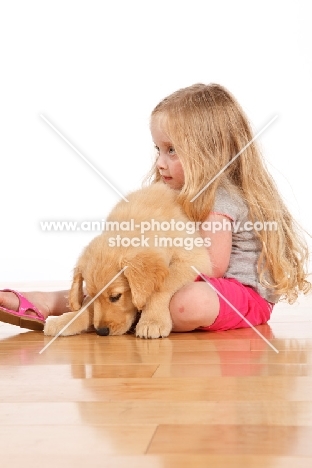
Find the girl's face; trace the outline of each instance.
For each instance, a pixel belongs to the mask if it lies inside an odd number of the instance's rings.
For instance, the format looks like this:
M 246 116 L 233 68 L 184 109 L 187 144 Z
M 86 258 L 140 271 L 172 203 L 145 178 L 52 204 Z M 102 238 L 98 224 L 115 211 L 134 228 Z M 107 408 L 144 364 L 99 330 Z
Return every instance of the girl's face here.
M 151 127 L 151 132 L 157 153 L 157 160 L 156 165 L 163 181 L 165 183 L 173 189 L 181 189 L 184 183 L 184 174 L 181 162 L 180 161 L 171 142 L 160 126 L 157 118 L 152 118 Z

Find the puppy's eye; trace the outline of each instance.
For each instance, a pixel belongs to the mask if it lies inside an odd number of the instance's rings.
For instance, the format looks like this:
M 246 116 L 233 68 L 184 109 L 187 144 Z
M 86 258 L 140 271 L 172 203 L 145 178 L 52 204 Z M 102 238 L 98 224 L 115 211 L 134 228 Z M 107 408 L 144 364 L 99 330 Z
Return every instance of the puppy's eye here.
M 117 302 L 120 298 L 122 294 L 120 293 L 119 293 L 115 295 L 111 295 L 109 298 L 110 302 Z

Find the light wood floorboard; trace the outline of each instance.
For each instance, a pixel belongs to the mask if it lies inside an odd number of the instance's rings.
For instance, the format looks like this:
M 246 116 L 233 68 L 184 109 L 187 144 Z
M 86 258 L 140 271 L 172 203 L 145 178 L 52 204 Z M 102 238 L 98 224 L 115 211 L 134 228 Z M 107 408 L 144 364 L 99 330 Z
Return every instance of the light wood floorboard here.
M 252 328 L 216 333 L 198 332 L 171 335 L 168 339 L 154 340 L 142 340 L 130 335 L 118 337 L 101 337 L 91 334 L 65 338 L 59 336 L 45 351 L 39 353 L 51 340 L 39 332 L 30 332 L 0 322 L 0 460 L 3 467 L 51 467 L 168 468 L 246 467 L 305 468 L 312 465 L 312 298 L 308 296 L 292 306 L 278 304 L 268 324 L 256 328 L 273 345 L 275 352 Z

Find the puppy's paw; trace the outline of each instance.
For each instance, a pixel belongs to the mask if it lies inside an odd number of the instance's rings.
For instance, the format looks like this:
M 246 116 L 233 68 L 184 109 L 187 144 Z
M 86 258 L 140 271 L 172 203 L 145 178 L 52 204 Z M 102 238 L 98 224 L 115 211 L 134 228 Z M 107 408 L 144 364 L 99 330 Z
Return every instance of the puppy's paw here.
M 58 317 L 52 317 L 48 318 L 44 326 L 44 330 L 43 331 L 45 336 L 55 336 L 61 331 L 62 327 L 59 326 L 58 321 Z
M 43 331 L 46 336 L 55 336 L 59 334 L 62 336 L 71 336 L 80 332 L 73 330 L 72 324 L 69 324 L 70 320 L 77 314 L 75 313 L 67 313 L 57 317 L 49 317 L 46 322 Z M 64 326 L 66 328 L 63 330 Z
M 142 338 L 160 338 L 169 336 L 172 329 L 172 324 L 171 320 L 150 320 L 142 317 L 138 323 L 136 327 L 136 336 Z

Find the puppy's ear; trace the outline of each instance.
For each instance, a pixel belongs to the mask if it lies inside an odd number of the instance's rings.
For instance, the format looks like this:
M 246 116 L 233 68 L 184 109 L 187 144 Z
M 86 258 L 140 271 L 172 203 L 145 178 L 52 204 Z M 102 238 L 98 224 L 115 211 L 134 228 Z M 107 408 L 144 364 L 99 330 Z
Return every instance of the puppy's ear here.
M 123 260 L 122 267 L 127 266 L 124 272 L 130 286 L 132 297 L 132 302 L 138 310 L 142 310 L 151 294 L 155 291 L 159 291 L 164 280 L 169 273 L 169 269 L 163 258 L 159 255 L 155 253 L 138 253 L 136 256 Z
M 83 276 L 78 266 L 74 270 L 73 280 L 72 283 L 69 296 L 69 304 L 72 311 L 75 311 L 80 309 L 81 308 L 84 296 L 83 289 Z

